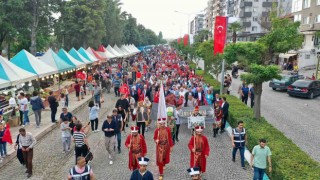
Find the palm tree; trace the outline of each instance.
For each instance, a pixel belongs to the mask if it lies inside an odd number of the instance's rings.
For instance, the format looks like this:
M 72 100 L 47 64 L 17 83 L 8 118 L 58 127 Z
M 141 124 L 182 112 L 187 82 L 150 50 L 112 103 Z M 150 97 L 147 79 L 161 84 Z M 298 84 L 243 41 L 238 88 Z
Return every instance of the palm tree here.
M 233 44 L 234 43 L 236 43 L 237 39 L 237 32 L 241 30 L 242 28 L 241 24 L 238 22 L 233 22 L 235 23 L 231 23 L 228 28 L 229 28 L 229 29 L 232 33 Z

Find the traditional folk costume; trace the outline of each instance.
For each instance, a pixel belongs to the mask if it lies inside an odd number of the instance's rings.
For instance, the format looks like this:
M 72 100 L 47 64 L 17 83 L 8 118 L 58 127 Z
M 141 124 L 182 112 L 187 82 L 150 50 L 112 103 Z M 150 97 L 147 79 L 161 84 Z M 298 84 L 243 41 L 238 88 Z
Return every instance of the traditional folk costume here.
M 129 148 L 129 162 L 128 166 L 130 170 L 134 170 L 139 168 L 138 159 L 139 158 L 145 156 L 145 155 L 147 152 L 147 148 L 146 143 L 144 137 L 140 134 L 138 134 L 138 129 L 140 128 L 136 126 L 132 126 L 131 129 L 131 134 L 129 134 L 125 142 L 125 146 Z
M 171 133 L 171 129 L 168 127 L 164 127 L 160 125 L 159 128 L 156 129 L 154 133 L 154 140 L 156 143 L 156 159 L 157 165 L 159 168 L 160 179 L 162 179 L 163 174 L 163 170 L 166 164 L 168 164 L 170 161 L 170 152 L 173 147 L 173 143 Z M 159 124 L 163 124 L 166 122 L 166 118 L 159 118 L 158 121 Z
M 206 156 L 209 156 L 210 149 L 207 137 L 201 134 L 204 128 L 202 127 L 204 126 L 197 126 L 195 127 L 196 133 L 196 135 L 191 137 L 191 138 L 188 145 L 189 148 L 191 153 L 190 156 L 190 167 L 194 167 L 196 166 L 200 168 L 200 172 L 204 173 L 206 170 Z M 194 150 L 195 152 L 192 151 Z
M 140 169 L 135 169 L 137 170 L 134 170 L 131 176 L 130 180 L 154 180 L 153 177 L 152 173 L 150 171 L 146 170 L 143 172 L 142 173 Z M 145 167 L 148 163 L 149 159 L 144 157 L 140 157 L 139 159 L 138 157 L 139 163 L 140 166 L 145 165 Z
M 215 103 L 214 111 L 215 117 L 215 121 L 216 121 L 213 125 L 213 137 L 216 137 L 217 133 L 218 135 L 219 127 L 220 129 L 222 124 L 223 112 L 221 106 L 220 107 L 219 103 Z
M 194 167 L 192 168 L 191 168 L 187 170 L 192 180 L 201 180 L 200 169 L 199 167 Z

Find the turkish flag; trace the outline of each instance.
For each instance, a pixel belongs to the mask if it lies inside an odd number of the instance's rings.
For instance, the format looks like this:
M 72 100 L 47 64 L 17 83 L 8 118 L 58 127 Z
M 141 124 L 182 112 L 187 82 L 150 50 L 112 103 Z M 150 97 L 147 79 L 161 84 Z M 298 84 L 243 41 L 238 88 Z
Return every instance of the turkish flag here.
M 184 41 L 184 46 L 187 46 L 189 42 L 188 43 L 189 39 L 189 35 L 187 33 L 185 36 L 184 34 L 183 41 L 184 39 L 183 43 Z
M 225 44 L 226 43 L 227 33 L 227 17 L 223 16 L 216 16 L 215 20 L 214 37 L 214 53 L 215 55 L 219 53 L 223 53 Z
M 86 76 L 83 72 L 77 72 L 76 74 L 76 78 L 78 78 L 82 80 L 85 80 Z
M 3 137 L 2 138 L 3 143 L 4 142 L 9 142 L 7 143 L 12 144 L 13 143 L 11 134 L 9 122 L 8 124 L 7 122 Z
M 119 91 L 121 94 L 125 94 L 126 96 L 127 97 L 130 92 L 129 91 L 129 86 L 127 84 L 123 84 L 120 88 Z

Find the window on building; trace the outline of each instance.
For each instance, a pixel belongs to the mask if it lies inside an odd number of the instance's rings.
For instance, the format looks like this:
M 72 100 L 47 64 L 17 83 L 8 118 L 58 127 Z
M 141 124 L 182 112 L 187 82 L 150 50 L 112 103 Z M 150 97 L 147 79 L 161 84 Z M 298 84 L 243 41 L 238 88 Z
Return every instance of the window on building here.
M 309 8 L 310 6 L 311 0 L 303 0 L 303 8 Z
M 257 31 L 257 26 L 252 26 L 252 31 L 255 32 Z
M 317 0 L 317 5 L 320 5 L 320 0 Z
M 308 17 L 304 17 L 302 20 L 302 24 L 309 24 L 309 15 Z
M 258 17 L 253 17 L 252 20 L 253 22 L 257 22 L 258 21 Z
M 318 14 L 315 18 L 315 23 L 320 23 L 320 14 Z
M 299 21 L 301 21 L 301 14 L 298 14 L 294 15 L 294 22 Z
M 257 7 L 253 7 L 253 12 L 257 12 L 258 8 Z

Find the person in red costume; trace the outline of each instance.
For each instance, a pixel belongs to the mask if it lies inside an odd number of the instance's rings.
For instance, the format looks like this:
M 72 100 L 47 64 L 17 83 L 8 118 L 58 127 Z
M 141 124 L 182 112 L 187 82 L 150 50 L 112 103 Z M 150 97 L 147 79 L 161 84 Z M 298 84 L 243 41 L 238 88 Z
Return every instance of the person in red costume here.
M 191 137 L 188 146 L 191 153 L 190 156 L 190 167 L 194 167 L 196 166 L 200 168 L 200 172 L 202 173 L 206 172 L 206 160 L 209 155 L 210 151 L 210 149 L 207 137 L 203 135 L 202 134 L 204 127 L 202 126 L 196 126 L 195 129 L 196 132 L 195 133 L 196 135 Z
M 129 149 L 129 163 L 128 165 L 130 170 L 134 171 L 134 170 L 139 168 L 138 158 L 140 157 L 144 157 L 147 153 L 147 148 L 146 143 L 144 137 L 140 134 L 138 132 L 139 127 L 135 126 L 132 126 L 131 129 L 131 134 L 128 135 L 127 138 L 125 142 L 125 146 Z
M 159 180 L 163 180 L 163 176 L 166 163 L 167 165 L 170 161 L 170 153 L 172 152 L 174 144 L 173 143 L 172 138 L 171 131 L 169 127 L 166 127 L 166 118 L 159 118 L 158 121 L 159 127 L 155 130 L 154 135 L 154 140 L 156 144 L 156 161 L 158 168 L 159 166 L 159 171 L 160 177 L 159 175 Z

